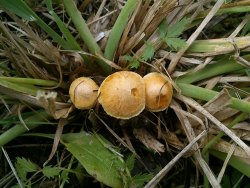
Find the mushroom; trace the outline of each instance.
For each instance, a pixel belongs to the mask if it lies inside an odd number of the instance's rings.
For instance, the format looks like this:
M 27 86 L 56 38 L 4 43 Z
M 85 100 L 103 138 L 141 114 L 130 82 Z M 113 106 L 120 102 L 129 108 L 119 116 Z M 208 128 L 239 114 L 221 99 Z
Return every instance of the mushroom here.
M 99 89 L 98 92 L 99 97 L 98 100 L 107 114 L 113 117 L 120 119 L 129 119 L 138 115 L 144 110 L 145 106 L 145 88 L 143 78 L 139 74 L 129 71 L 120 71 L 110 75 L 104 80 Z
M 173 93 L 172 85 L 171 84 L 169 78 L 164 75 L 160 73 L 154 72 L 148 74 L 143 77 L 145 85 L 146 97 L 146 107 L 149 111 L 156 112 L 162 111 L 166 109 L 169 105 L 171 101 Z
M 70 86 L 69 92 L 70 98 L 75 107 L 79 109 L 90 109 L 94 107 L 97 101 L 98 93 L 99 86 L 90 78 L 86 77 L 80 77 L 73 81 L 71 85 Z

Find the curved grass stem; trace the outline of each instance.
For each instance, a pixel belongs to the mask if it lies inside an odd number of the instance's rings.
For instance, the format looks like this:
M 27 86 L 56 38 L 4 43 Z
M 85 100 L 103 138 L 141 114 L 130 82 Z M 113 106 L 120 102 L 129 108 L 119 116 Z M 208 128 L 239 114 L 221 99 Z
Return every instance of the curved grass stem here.
M 189 84 L 183 83 L 177 83 L 177 84 L 181 90 L 181 93 L 186 96 L 197 99 L 208 101 L 215 97 L 218 93 L 218 92 L 200 87 Z M 243 112 L 250 113 L 250 102 L 232 97 L 231 97 L 229 101 L 229 107 L 239 110 Z
M 13 140 L 17 137 L 28 131 L 23 125 L 22 123 L 19 123 L 14 126 L 0 135 L 0 147 L 1 147 Z M 41 122 L 44 121 L 50 117 L 45 111 L 38 111 L 36 114 L 29 117 L 25 119 L 24 120 L 29 129 L 30 130 L 35 128 L 41 125 Z M 31 123 L 32 122 L 34 123 Z
M 63 0 L 64 5 L 67 12 L 75 26 L 81 37 L 85 43 L 86 46 L 88 47 L 89 51 L 95 55 L 99 55 L 103 53 L 102 52 L 100 48 L 96 42 L 89 29 L 85 21 L 81 15 L 81 14 L 77 8 L 74 1 L 72 0 Z M 100 60 L 97 60 L 97 62 L 102 69 L 106 74 L 109 74 L 111 71 L 111 67 L 107 64 L 104 62 Z
M 236 71 L 240 70 L 245 69 L 245 67 L 239 64 L 234 60 L 222 59 L 220 62 L 213 64 L 208 65 L 204 68 L 198 71 L 189 73 L 185 75 L 178 77 L 176 81 L 178 83 L 184 83 L 188 84 L 192 83 L 205 79 L 215 76 L 219 75 Z
M 119 44 L 120 39 L 129 19 L 131 15 L 135 9 L 138 2 L 139 1 L 132 0 L 128 0 L 120 13 L 113 27 L 107 42 L 104 54 L 105 57 L 110 60 L 113 60 L 116 50 Z
M 50 87 L 55 86 L 58 84 L 56 81 L 48 80 L 39 79 L 27 78 L 9 77 L 0 77 L 0 80 L 3 80 L 11 82 L 18 84 L 28 84 L 40 86 L 46 86 Z

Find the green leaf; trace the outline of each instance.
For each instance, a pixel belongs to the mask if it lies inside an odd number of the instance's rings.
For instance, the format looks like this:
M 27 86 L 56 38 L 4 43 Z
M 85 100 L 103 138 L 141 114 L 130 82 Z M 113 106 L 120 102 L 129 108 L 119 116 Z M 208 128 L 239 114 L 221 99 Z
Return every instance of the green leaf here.
M 173 25 L 172 27 L 168 28 L 167 35 L 168 38 L 175 38 L 182 34 L 184 31 L 188 23 L 189 25 L 190 21 L 189 19 L 184 17 L 183 19 Z
M 132 183 L 131 186 L 136 187 L 143 187 L 144 183 L 148 182 L 153 178 L 153 174 L 137 174 L 139 175 L 135 175 L 132 179 Z
M 154 46 L 153 47 L 152 43 L 146 42 L 146 47 L 141 58 L 144 62 L 145 61 L 152 59 L 154 55 L 155 51 Z
M 165 40 L 164 40 L 169 46 L 175 50 L 178 50 L 186 45 L 186 43 L 184 39 L 176 38 L 165 38 Z
M 123 186 L 123 178 L 126 176 L 122 173 L 126 172 L 126 167 L 124 162 L 122 158 L 115 152 L 111 151 L 108 146 L 112 147 L 111 143 L 110 143 L 98 134 L 94 134 L 94 135 L 83 132 L 79 133 L 71 133 L 62 135 L 62 142 L 66 147 L 69 152 L 71 152 L 74 157 L 81 163 L 88 173 L 97 179 L 98 181 L 103 183 L 108 186 L 118 188 Z
M 45 166 L 42 170 L 42 172 L 44 175 L 45 176 L 48 178 L 54 178 L 55 176 L 59 176 L 59 175 L 61 171 L 62 170 L 57 167 Z
M 135 158 L 135 156 L 133 155 L 129 155 L 125 162 L 128 169 L 130 171 L 134 168 Z
M 15 167 L 18 174 L 21 180 L 25 181 L 26 179 L 27 173 L 32 172 L 34 172 L 38 170 L 39 168 L 36 164 L 27 159 L 18 157 L 16 159 Z
M 166 20 L 163 20 L 159 26 L 159 28 L 160 38 L 163 39 L 166 35 L 168 31 L 168 26 Z
M 60 177 L 63 183 L 64 182 L 69 183 L 69 176 L 68 178 L 69 173 L 68 172 L 64 170 L 64 171 L 61 172 L 61 176 Z
M 122 58 L 125 60 L 130 62 L 129 67 L 129 68 L 133 69 L 137 69 L 140 65 L 140 62 L 136 59 L 133 57 L 128 55 L 124 55 Z
M 129 67 L 129 68 L 133 69 L 137 69 L 140 65 L 139 60 L 138 62 L 135 58 L 134 60 L 130 62 Z

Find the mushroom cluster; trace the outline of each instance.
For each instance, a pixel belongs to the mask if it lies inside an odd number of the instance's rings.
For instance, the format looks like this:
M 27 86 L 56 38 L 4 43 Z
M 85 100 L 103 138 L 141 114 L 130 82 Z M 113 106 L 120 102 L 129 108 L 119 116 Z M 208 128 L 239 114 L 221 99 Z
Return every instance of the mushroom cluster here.
M 153 72 L 146 75 L 142 78 L 139 74 L 129 71 L 120 71 L 110 75 L 104 80 L 99 88 L 97 84 L 90 78 L 82 77 L 77 79 L 71 84 L 69 93 L 70 93 L 71 102 L 72 101 L 76 108 L 83 109 L 88 109 L 93 108 L 97 100 L 102 106 L 106 113 L 111 116 L 120 119 L 129 119 L 138 115 L 146 108 L 148 110 L 153 112 L 157 112 L 165 110 L 169 105 L 171 101 L 173 93 L 172 85 L 167 77 L 161 73 Z

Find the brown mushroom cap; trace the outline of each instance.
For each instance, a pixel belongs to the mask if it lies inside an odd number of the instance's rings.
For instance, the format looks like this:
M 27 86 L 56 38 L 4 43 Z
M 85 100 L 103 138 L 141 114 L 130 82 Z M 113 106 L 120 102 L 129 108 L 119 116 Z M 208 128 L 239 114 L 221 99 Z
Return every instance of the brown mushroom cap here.
M 99 86 L 90 78 L 86 77 L 80 77 L 73 81 L 70 87 L 69 92 L 70 98 L 75 107 L 79 109 L 90 109 L 94 107 L 97 101 L 98 93 Z
M 139 74 L 129 71 L 121 71 L 110 75 L 104 80 L 99 89 L 98 93 L 99 97 L 98 100 L 107 114 L 113 117 L 120 119 L 128 119 L 138 115 L 144 110 L 145 106 L 145 90 L 143 78 Z
M 146 97 L 146 107 L 149 111 L 156 112 L 165 110 L 169 105 L 171 101 L 173 93 L 173 91 L 172 86 L 168 78 L 164 75 L 160 73 L 154 72 L 148 74 L 143 77 L 145 85 Z

